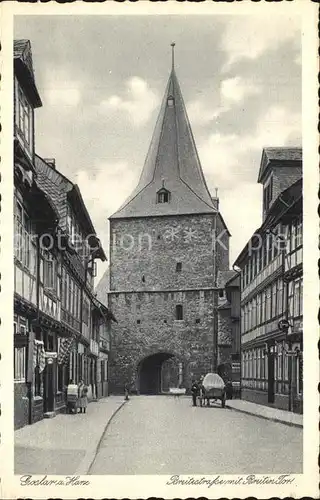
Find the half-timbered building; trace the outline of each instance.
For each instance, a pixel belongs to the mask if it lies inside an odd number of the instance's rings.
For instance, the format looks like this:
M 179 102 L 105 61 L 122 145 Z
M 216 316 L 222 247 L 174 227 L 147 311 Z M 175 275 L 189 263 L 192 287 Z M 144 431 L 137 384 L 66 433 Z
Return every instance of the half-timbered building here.
M 302 148 L 265 148 L 263 152 L 258 180 L 263 186 L 263 223 L 255 232 L 234 263 L 241 268 L 241 307 L 242 397 L 247 400 L 297 412 L 302 412 L 303 393 L 302 360 L 303 343 L 302 308 L 303 287 L 302 262 Z
M 101 305 L 92 291 L 96 269 L 96 259 L 107 260 L 78 187 L 57 170 L 54 159 L 43 159 L 35 154 L 35 129 L 34 110 L 42 105 L 35 81 L 30 42 L 26 40 L 14 41 L 14 266 L 14 368 L 15 428 L 52 416 L 65 408 L 66 400 L 65 395 L 66 387 L 70 380 L 78 381 L 82 378 L 89 388 L 88 396 L 92 399 L 99 396 L 100 368 L 98 364 L 100 334 L 109 328 L 104 325 L 111 317 L 106 306 L 101 313 Z M 100 390 L 101 394 L 105 394 L 107 390 Z

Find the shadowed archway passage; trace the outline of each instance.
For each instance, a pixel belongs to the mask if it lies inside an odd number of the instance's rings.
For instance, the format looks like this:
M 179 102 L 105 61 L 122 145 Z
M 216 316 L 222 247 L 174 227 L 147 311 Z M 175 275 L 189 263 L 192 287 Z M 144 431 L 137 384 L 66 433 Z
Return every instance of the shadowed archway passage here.
M 140 394 L 144 394 L 155 395 L 168 390 L 169 385 L 176 386 L 178 382 L 178 371 L 177 360 L 173 354 L 164 352 L 160 352 L 144 358 L 139 364 L 138 369 L 138 385 Z M 163 368 L 166 368 L 165 372 L 168 373 L 167 361 L 170 360 L 169 365 L 177 366 L 177 370 L 170 370 L 170 380 L 167 375 L 166 381 L 164 384 L 163 375 Z

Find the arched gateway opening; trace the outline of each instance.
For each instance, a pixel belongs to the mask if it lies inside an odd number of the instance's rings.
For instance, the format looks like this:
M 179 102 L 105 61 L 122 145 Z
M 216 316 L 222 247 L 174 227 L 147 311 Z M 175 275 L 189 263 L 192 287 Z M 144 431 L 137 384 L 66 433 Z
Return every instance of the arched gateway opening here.
M 152 395 L 164 393 L 169 391 L 169 387 L 178 387 L 182 380 L 182 365 L 172 353 L 161 352 L 146 357 L 138 364 L 138 386 L 140 394 L 145 394 Z

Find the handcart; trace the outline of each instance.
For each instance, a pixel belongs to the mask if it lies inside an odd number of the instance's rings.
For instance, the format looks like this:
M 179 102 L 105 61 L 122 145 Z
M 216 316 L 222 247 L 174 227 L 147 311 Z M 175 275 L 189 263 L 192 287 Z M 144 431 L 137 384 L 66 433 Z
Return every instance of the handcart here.
M 207 406 L 210 406 L 210 402 L 211 400 L 215 401 L 220 400 L 223 408 L 225 407 L 226 399 L 226 389 L 225 384 L 222 378 L 216 373 L 208 373 L 204 378 L 201 385 L 198 398 L 201 408 L 207 400 Z
M 70 413 L 77 413 L 78 397 L 78 386 L 75 384 L 69 384 L 67 388 L 67 412 Z

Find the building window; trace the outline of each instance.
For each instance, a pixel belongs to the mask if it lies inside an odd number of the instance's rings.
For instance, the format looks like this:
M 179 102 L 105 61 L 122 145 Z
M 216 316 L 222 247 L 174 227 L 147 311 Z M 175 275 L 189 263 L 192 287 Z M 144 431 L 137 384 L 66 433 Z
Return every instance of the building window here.
M 266 292 L 264 291 L 262 291 L 261 296 L 261 323 L 264 323 L 266 319 L 265 312 L 266 296 Z
M 294 315 L 294 283 L 292 282 L 291 281 L 288 285 L 288 314 L 291 319 Z
M 22 134 L 24 139 L 28 146 L 31 146 L 32 135 L 31 133 L 32 109 L 28 101 L 21 88 L 19 86 L 18 99 L 18 124 L 20 131 Z
M 15 256 L 20 262 L 24 267 L 30 268 L 30 253 L 31 241 L 30 243 L 31 235 L 31 224 L 30 219 L 21 203 L 15 198 L 15 212 L 14 235 L 14 248 Z
M 269 321 L 271 318 L 271 287 L 268 287 L 266 290 L 266 314 L 265 321 Z
M 71 207 L 68 204 L 67 209 L 67 230 L 70 240 L 72 244 L 75 248 L 77 252 L 83 251 L 83 256 L 84 258 L 88 255 L 89 251 L 89 246 L 87 241 L 84 245 L 83 240 L 81 229 L 79 223 L 78 223 Z
M 252 301 L 252 327 L 255 328 L 257 324 L 257 299 L 255 296 Z
M 274 236 L 273 234 L 269 234 L 267 238 L 267 243 L 268 247 L 267 254 L 267 264 L 271 262 L 273 257 L 273 240 Z
M 272 198 L 273 184 L 273 178 L 271 175 L 268 184 L 265 185 L 263 193 L 263 198 L 264 210 L 266 213 L 269 209 Z
M 272 284 L 272 307 L 271 316 L 272 318 L 277 316 L 279 313 L 278 314 L 277 303 L 277 282 Z
M 87 300 L 85 298 L 83 301 L 83 321 L 87 326 L 89 323 L 89 304 Z
M 301 220 L 297 222 L 296 231 L 296 248 L 300 247 L 302 244 L 302 222 Z
M 182 270 L 182 264 L 181 262 L 177 262 L 176 265 L 176 272 L 181 272 Z
M 24 346 L 22 347 L 14 347 L 14 380 L 17 381 L 25 381 L 26 377 L 26 347 Z
M 54 258 L 49 254 L 45 254 L 43 260 L 43 281 L 44 287 L 52 290 L 56 293 L 57 283 L 56 262 Z
M 157 203 L 169 203 L 170 199 L 170 192 L 167 190 L 163 188 L 157 192 Z
M 262 255 L 263 253 L 262 260 L 262 268 L 265 268 L 267 264 L 267 238 L 264 238 L 262 245 Z
M 280 315 L 283 313 L 283 283 L 281 279 L 277 281 L 277 314 Z
M 293 293 L 294 297 L 293 302 L 293 317 L 297 317 L 303 314 L 302 307 L 302 297 L 303 293 L 302 288 L 302 279 L 300 278 L 294 281 L 294 288 Z
M 181 305 L 176 305 L 176 320 L 183 320 L 183 306 Z

